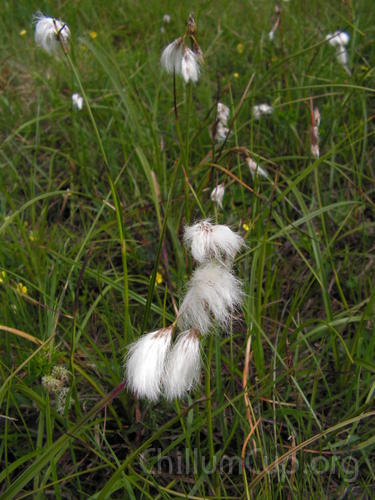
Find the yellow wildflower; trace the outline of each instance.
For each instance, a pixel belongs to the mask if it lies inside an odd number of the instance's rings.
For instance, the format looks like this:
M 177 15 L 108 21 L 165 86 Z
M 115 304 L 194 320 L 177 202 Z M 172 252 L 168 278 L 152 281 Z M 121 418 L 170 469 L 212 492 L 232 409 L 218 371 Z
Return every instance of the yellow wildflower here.
M 243 223 L 242 228 L 247 232 L 248 232 L 250 228 L 248 224 L 247 223 Z
M 26 295 L 28 290 L 26 286 L 21 283 L 18 283 L 17 286 L 17 292 L 22 295 Z
M 91 31 L 90 34 L 90 38 L 93 39 L 97 38 L 98 35 L 96 31 Z
M 157 272 L 156 274 L 156 278 L 155 281 L 156 285 L 159 285 L 163 283 L 163 277 L 161 273 Z
M 29 240 L 33 242 L 34 240 L 35 242 L 35 235 L 33 231 L 30 231 L 29 234 Z
M 19 33 L 20 36 L 23 37 L 27 34 L 27 31 L 24 29 L 22 29 Z
M 238 53 L 238 54 L 242 54 L 244 50 L 244 45 L 241 43 L 239 43 L 236 48 L 236 49 Z
M 239 78 L 239 73 L 238 72 L 234 72 L 233 75 L 234 78 L 237 79 Z

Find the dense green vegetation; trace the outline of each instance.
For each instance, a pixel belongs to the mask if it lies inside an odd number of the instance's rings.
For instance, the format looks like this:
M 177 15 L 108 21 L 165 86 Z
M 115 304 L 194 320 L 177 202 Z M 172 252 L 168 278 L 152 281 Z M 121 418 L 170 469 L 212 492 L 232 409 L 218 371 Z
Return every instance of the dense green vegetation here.
M 375 293 L 374 282 L 375 236 L 374 101 L 375 13 L 372 0 L 322 0 L 281 2 L 281 21 L 272 42 L 268 35 L 276 19 L 272 1 L 143 2 L 131 0 L 2 1 L 0 24 L 0 498 L 247 498 L 370 497 L 374 487 Z M 182 243 L 184 225 L 205 218 L 229 225 L 246 239 L 246 248 L 234 262 L 246 295 L 241 312 L 233 318 L 230 330 L 204 338 L 202 382 L 186 399 L 173 403 L 138 400 L 123 387 L 123 357 L 130 342 L 174 320 L 173 299 L 178 304 L 195 265 Z M 174 111 L 173 78 L 161 70 L 159 62 L 162 47 L 183 33 L 189 10 L 194 10 L 205 61 L 198 85 L 176 81 L 178 123 Z M 31 18 L 37 10 L 65 21 L 73 34 L 69 56 L 50 57 L 34 44 Z M 231 133 L 224 144 L 213 146 L 209 133 L 218 99 L 230 107 Z M 337 61 L 335 49 L 325 39 L 338 28 L 349 32 L 349 75 Z M 311 106 L 320 109 L 320 159 L 311 157 Z M 57 394 L 41 382 L 55 373 L 58 366 L 70 372 Z M 270 179 L 251 176 L 245 157 L 247 153 L 267 171 Z M 222 210 L 213 204 L 209 195 L 218 182 L 226 184 Z M 272 105 L 275 112 L 256 120 L 251 109 L 262 102 Z M 76 91 L 84 96 L 84 110 L 73 110 L 71 96 Z M 162 22 L 166 12 L 171 16 L 171 23 Z

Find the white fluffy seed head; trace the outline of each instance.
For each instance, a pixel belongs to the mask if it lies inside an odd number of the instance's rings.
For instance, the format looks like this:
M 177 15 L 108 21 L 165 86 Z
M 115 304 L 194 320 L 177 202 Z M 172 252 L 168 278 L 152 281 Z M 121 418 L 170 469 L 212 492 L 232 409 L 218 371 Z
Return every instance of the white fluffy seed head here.
M 328 40 L 329 44 L 333 46 L 345 46 L 349 43 L 350 37 L 348 33 L 338 30 L 336 32 L 332 34 L 330 33 L 326 36 L 326 40 Z
M 226 138 L 230 130 L 226 127 L 220 122 L 219 122 L 217 123 L 216 123 L 212 130 L 212 132 L 211 137 L 214 142 L 219 142 L 217 143 L 223 142 Z
M 253 115 L 255 119 L 259 119 L 262 115 L 272 114 L 273 110 L 272 106 L 269 105 L 265 103 L 262 104 L 253 106 Z
M 185 227 L 184 239 L 185 245 L 189 248 L 194 259 L 201 263 L 213 257 L 220 261 L 223 259 L 232 260 L 244 244 L 244 240 L 241 236 L 234 232 L 227 225 L 212 225 L 208 220 L 204 220 L 192 226 Z
M 222 203 L 225 191 L 225 187 L 224 184 L 218 184 L 213 190 L 211 193 L 210 197 L 213 202 L 217 204 L 221 209 L 222 207 Z
M 163 22 L 167 24 L 170 23 L 171 19 L 171 16 L 168 14 L 164 14 L 163 18 Z
M 70 37 L 70 31 L 68 26 L 63 21 L 44 16 L 44 15 L 40 13 L 34 16 L 35 28 L 35 32 L 34 36 L 36 44 L 50 54 L 56 53 L 60 44 L 59 36 L 66 47 L 68 45 Z
M 200 74 L 200 68 L 197 56 L 189 47 L 185 47 L 183 53 L 181 65 L 181 75 L 184 79 L 187 84 L 190 80 L 195 83 L 198 81 Z
M 178 38 L 165 47 L 161 55 L 160 61 L 161 65 L 168 73 L 172 73 L 181 74 L 181 67 L 183 55 L 183 46 L 182 39 Z
M 165 363 L 170 346 L 172 337 L 173 329 L 171 326 L 157 331 L 146 334 L 129 346 L 129 349 L 125 361 L 126 380 L 130 390 L 140 397 L 148 399 L 152 401 L 156 401 L 160 395 L 161 390 L 162 378 L 164 371 Z
M 230 320 L 231 315 L 241 303 L 242 297 L 241 283 L 237 278 L 222 265 L 210 262 L 199 267 L 195 270 L 191 279 L 188 285 L 188 290 L 181 305 L 179 320 L 184 328 L 195 328 L 202 334 L 208 333 L 213 317 L 223 327 L 227 327 Z
M 248 166 L 251 174 L 253 178 L 257 175 L 268 179 L 268 173 L 257 163 L 251 158 L 247 156 L 246 161 Z
M 168 400 L 184 397 L 195 385 L 199 383 L 201 368 L 201 356 L 198 332 L 193 329 L 181 333 L 178 337 L 173 347 L 169 353 L 167 360 L 163 385 L 165 395 Z
M 224 125 L 226 125 L 229 117 L 230 111 L 229 107 L 228 107 L 224 104 L 220 102 L 218 102 L 217 107 L 217 120 L 223 124 Z
M 78 110 L 82 110 L 83 108 L 83 98 L 80 94 L 76 93 L 72 94 L 72 104 L 74 109 Z

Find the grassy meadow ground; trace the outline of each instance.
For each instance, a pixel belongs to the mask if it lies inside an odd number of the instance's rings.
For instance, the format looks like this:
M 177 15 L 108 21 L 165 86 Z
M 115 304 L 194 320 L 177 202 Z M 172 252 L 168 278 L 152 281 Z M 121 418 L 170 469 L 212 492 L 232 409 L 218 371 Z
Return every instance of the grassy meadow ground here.
M 281 24 L 272 43 L 267 36 L 275 20 L 274 3 L 268 0 L 179 2 L 121 0 L 1 1 L 0 29 L 0 498 L 309 498 L 369 498 L 375 494 L 374 392 L 375 388 L 375 225 L 374 112 L 375 12 L 373 0 L 322 0 L 281 2 Z M 123 379 L 122 360 L 128 344 L 145 332 L 156 330 L 174 319 L 172 297 L 179 302 L 194 265 L 182 243 L 184 225 L 206 217 L 229 226 L 244 236 L 247 245 L 234 264 L 244 285 L 245 299 L 241 312 L 232 321 L 230 332 L 219 332 L 204 339 L 202 384 L 185 399 L 175 403 L 139 401 L 126 389 L 114 395 Z M 160 69 L 161 48 L 184 32 L 189 10 L 194 10 L 205 63 L 197 86 L 177 81 L 178 128 L 174 118 L 172 78 Z M 46 55 L 34 44 L 31 18 L 37 10 L 64 20 L 72 30 L 71 61 Z M 217 99 L 231 107 L 232 130 L 224 146 L 213 149 L 208 130 L 214 119 Z M 336 62 L 335 51 L 324 38 L 339 28 L 352 36 L 348 47 L 351 76 Z M 310 156 L 310 96 L 320 111 L 320 160 Z M 59 366 L 70 371 L 62 401 L 41 384 Z M 238 148 L 245 148 L 269 172 L 270 179 L 253 178 Z M 226 183 L 223 210 L 210 202 L 210 193 L 217 181 Z M 267 101 L 275 112 L 255 121 L 251 106 Z M 81 112 L 72 109 L 71 93 L 84 93 L 87 99 Z M 168 264 L 159 244 L 163 231 Z M 171 14 L 171 23 L 163 25 L 163 14 Z

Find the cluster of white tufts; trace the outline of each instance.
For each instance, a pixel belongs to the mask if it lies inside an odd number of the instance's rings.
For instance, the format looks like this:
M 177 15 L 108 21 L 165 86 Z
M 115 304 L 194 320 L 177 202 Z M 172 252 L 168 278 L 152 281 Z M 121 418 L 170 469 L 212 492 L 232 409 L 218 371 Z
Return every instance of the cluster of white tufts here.
M 263 115 L 267 115 L 272 114 L 273 110 L 272 106 L 269 105 L 265 103 L 261 103 L 263 104 L 255 105 L 253 108 L 253 115 L 254 119 L 258 120 Z
M 68 26 L 63 21 L 45 16 L 38 12 L 34 17 L 35 29 L 35 33 L 34 35 L 36 44 L 50 54 L 56 54 L 60 45 L 62 45 L 65 50 L 68 45 L 70 37 L 70 31 Z
M 330 45 L 336 48 L 336 56 L 339 63 L 350 76 L 351 72 L 348 65 L 348 53 L 345 47 L 349 44 L 350 37 L 348 33 L 339 30 L 332 34 L 331 33 L 326 36 L 326 41 L 327 39 Z
M 210 130 L 210 135 L 212 140 L 219 143 L 225 140 L 228 135 L 229 131 L 227 127 L 227 122 L 229 117 L 230 111 L 228 107 L 224 104 L 218 101 L 217 108 L 217 113 L 215 122 L 212 126 Z
M 190 80 L 195 83 L 199 80 L 200 72 L 200 64 L 203 60 L 203 53 L 196 39 L 196 26 L 193 14 L 190 14 L 188 19 L 186 32 L 180 37 L 176 39 L 165 47 L 161 55 L 160 64 L 169 73 L 178 75 L 182 77 L 187 84 Z M 185 41 L 186 37 L 190 38 L 192 49 L 187 46 Z
M 184 80 L 187 84 L 190 80 L 195 83 L 199 80 L 200 73 L 199 56 L 184 44 L 184 40 L 182 36 L 172 42 L 163 50 L 160 61 L 163 68 L 169 73 L 174 73 L 183 77 Z
M 177 320 L 173 325 L 145 335 L 130 345 L 125 361 L 125 368 L 128 387 L 138 396 L 155 402 L 162 394 L 169 400 L 183 397 L 200 381 L 201 362 L 200 335 L 208 334 L 215 322 L 219 326 L 227 328 L 232 314 L 241 305 L 242 295 L 241 282 L 231 273 L 231 265 L 235 256 L 244 244 L 244 240 L 225 225 L 214 225 L 207 221 L 203 221 L 185 229 L 185 242 L 193 257 L 201 264 L 195 271 L 187 286 L 187 291 L 181 305 Z M 173 340 L 176 324 L 183 329 L 174 342 Z

